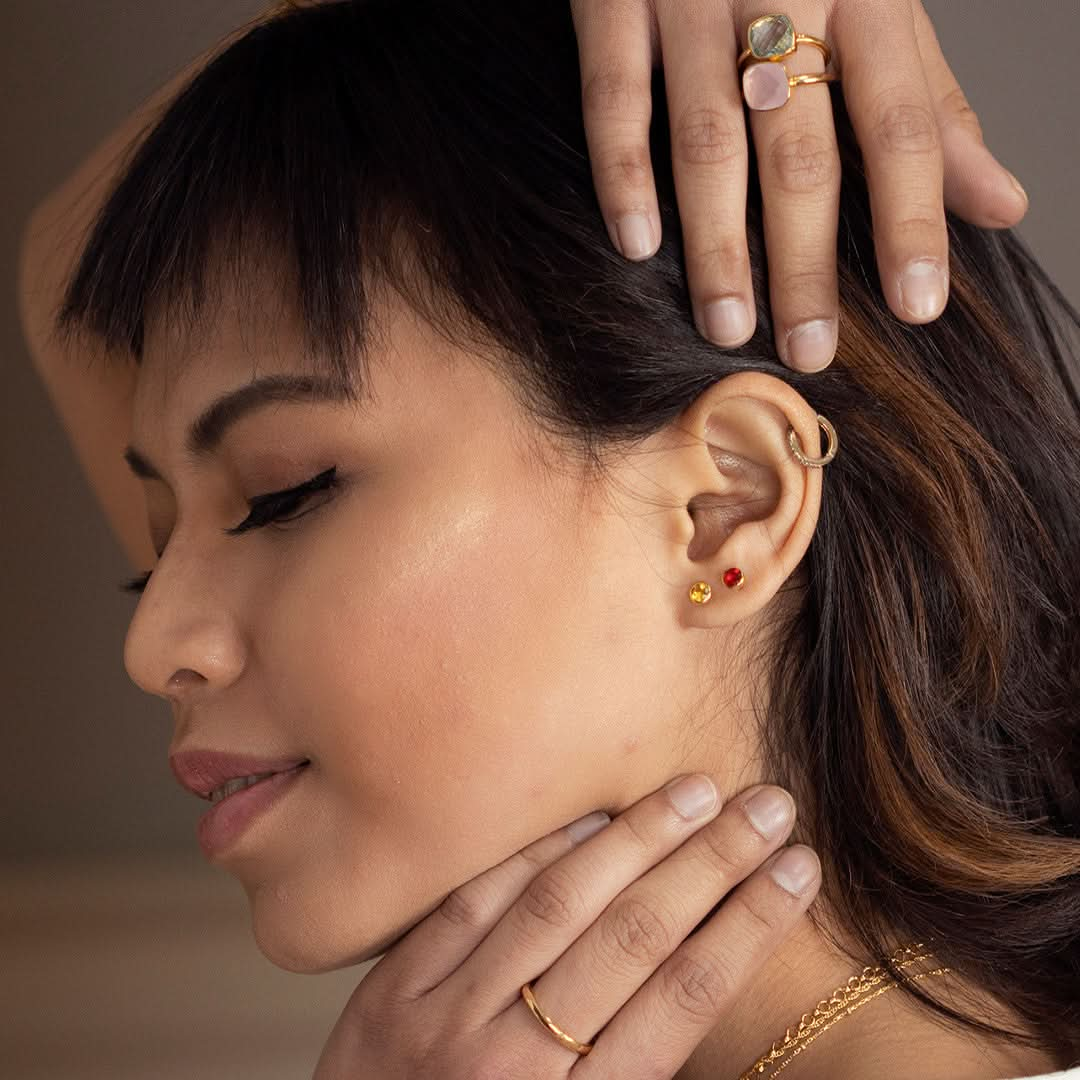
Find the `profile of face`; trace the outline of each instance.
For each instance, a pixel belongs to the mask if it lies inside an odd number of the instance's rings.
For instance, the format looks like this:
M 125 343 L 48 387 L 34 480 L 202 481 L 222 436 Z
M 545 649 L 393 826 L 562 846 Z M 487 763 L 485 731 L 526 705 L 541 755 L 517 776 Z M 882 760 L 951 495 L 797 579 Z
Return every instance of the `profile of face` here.
M 817 521 L 822 471 L 802 467 L 790 452 L 786 430 L 793 424 L 809 454 L 822 453 L 814 410 L 789 384 L 763 372 L 740 372 L 712 384 L 672 425 L 613 458 L 603 484 L 546 435 L 490 365 L 449 344 L 390 288 L 380 293 L 377 311 L 387 332 L 372 358 L 368 396 L 361 405 L 314 400 L 274 401 L 236 420 L 204 461 L 187 454 L 188 425 L 215 399 L 266 374 L 302 374 L 299 325 L 266 278 L 243 301 L 227 293 L 197 346 L 151 321 L 135 395 L 132 442 L 163 476 L 145 483 L 151 534 L 160 557 L 132 620 L 123 650 L 126 669 L 136 685 L 171 702 L 175 727 L 170 751 L 201 749 L 311 761 L 289 790 L 213 860 L 241 882 L 250 902 L 255 940 L 268 959 L 289 971 L 322 972 L 378 956 L 462 883 L 538 838 L 597 808 L 614 815 L 680 773 L 705 768 L 717 777 L 724 800 L 757 781 L 752 719 L 761 689 L 742 654 L 751 634 L 767 629 L 793 583 Z M 337 481 L 282 522 L 227 536 L 248 513 L 248 499 L 298 485 L 333 467 Z M 711 603 L 691 604 L 688 589 L 698 579 L 713 583 Z M 721 584 L 727 567 L 742 567 L 747 583 L 736 591 Z

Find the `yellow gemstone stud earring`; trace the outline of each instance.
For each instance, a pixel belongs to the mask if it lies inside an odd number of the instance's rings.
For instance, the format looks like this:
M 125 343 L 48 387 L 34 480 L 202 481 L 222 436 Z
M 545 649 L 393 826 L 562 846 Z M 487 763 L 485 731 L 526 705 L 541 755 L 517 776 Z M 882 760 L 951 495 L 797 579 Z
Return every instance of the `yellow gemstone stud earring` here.
M 699 581 L 693 584 L 689 592 L 689 597 L 692 602 L 699 604 L 707 603 L 711 599 L 712 593 L 712 588 L 707 582 Z
M 697 581 L 690 587 L 689 598 L 693 603 L 703 604 L 708 602 L 712 596 L 712 588 L 707 582 Z M 745 578 L 740 568 L 732 567 L 725 571 L 723 577 L 724 585 L 730 588 L 741 588 L 745 582 Z

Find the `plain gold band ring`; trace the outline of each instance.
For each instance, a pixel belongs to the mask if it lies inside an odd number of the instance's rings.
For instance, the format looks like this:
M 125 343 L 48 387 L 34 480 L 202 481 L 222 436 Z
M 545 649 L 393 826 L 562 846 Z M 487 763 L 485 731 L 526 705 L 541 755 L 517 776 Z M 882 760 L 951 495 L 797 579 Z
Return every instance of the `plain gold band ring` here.
M 531 984 L 527 983 L 521 987 L 521 993 L 534 1016 L 564 1045 L 582 1055 L 586 1055 L 592 1048 L 592 1044 L 582 1044 L 561 1029 L 541 1010 L 532 993 Z

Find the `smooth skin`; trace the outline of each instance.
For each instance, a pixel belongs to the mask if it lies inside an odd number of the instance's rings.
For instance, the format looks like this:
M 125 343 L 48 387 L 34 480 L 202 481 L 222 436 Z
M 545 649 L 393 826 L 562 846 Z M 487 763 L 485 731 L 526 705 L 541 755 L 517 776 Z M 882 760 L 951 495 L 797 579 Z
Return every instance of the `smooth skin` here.
M 570 0 L 580 51 L 585 126 L 595 185 L 613 245 L 631 259 L 648 258 L 660 244 L 660 225 L 648 140 L 651 111 L 651 69 L 663 60 L 672 136 L 672 163 L 696 325 L 703 336 L 726 348 L 742 345 L 757 327 L 745 227 L 749 145 L 747 116 L 760 174 L 769 274 L 769 301 L 780 359 L 795 370 L 815 371 L 829 365 L 836 352 L 838 300 L 836 257 L 840 164 L 827 83 L 794 87 L 788 103 L 768 113 L 747 109 L 736 64 L 751 22 L 772 9 L 740 0 Z M 867 170 L 878 269 L 889 307 L 900 320 L 915 324 L 933 321 L 946 306 L 948 287 L 948 249 L 945 208 L 983 228 L 1015 226 L 1027 211 L 1027 195 L 984 145 L 980 124 L 944 57 L 921 0 L 788 0 L 781 7 L 797 30 L 827 41 Z M 825 71 L 822 51 L 805 43 L 783 61 L 789 74 Z

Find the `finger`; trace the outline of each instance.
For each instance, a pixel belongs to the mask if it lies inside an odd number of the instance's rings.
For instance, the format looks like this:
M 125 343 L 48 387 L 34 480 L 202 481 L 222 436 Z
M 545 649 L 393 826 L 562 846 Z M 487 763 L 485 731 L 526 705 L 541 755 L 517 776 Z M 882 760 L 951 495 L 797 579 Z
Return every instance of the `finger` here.
M 821 881 L 820 860 L 810 847 L 794 844 L 780 852 L 740 884 L 703 928 L 685 942 L 615 1017 L 596 1039 L 593 1050 L 570 1071 L 575 1080 L 635 1075 L 635 1064 L 647 1059 L 651 1076 L 674 1076 L 707 1034 L 713 1029 L 816 897 Z
M 727 4 L 686 4 L 684 0 L 656 0 L 671 133 L 672 167 L 681 224 L 686 272 L 698 332 L 720 346 L 733 347 L 747 342 L 755 331 L 756 317 L 746 233 L 746 206 L 748 159 L 747 133 L 736 70 L 736 44 Z
M 782 789 L 764 785 L 729 801 L 719 816 L 697 832 L 665 860 L 625 889 L 533 986 L 534 997 L 546 1012 L 573 1021 L 573 1037 L 584 1042 L 594 1039 L 669 958 L 718 901 L 758 867 L 786 839 L 795 821 L 794 799 Z M 595 1063 L 603 1076 L 633 1076 L 631 1061 L 621 1061 L 625 1068 L 616 1068 L 610 1047 Z M 650 1026 L 654 1031 L 657 1017 L 671 1013 L 674 1002 L 654 1003 L 655 1009 Z
M 947 207 L 968 221 L 981 227 L 1000 228 L 1015 225 L 1028 211 L 1028 197 L 1015 177 L 999 162 L 985 145 L 980 123 L 944 56 L 930 18 L 920 0 L 913 0 L 913 13 L 918 44 L 942 135 L 944 156 L 944 200 Z
M 596 811 L 530 844 L 499 864 L 474 877 L 450 893 L 440 905 L 420 922 L 387 953 L 365 978 L 367 982 L 386 982 L 386 992 L 401 1000 L 416 1000 L 452 973 L 494 927 L 533 879 L 542 871 L 610 822 L 609 815 Z
M 818 371 L 828 365 L 835 355 L 838 329 L 837 231 L 839 212 L 841 168 L 828 83 L 792 86 L 787 103 L 767 111 L 749 109 L 749 119 L 758 162 L 769 275 L 770 301 L 777 351 L 783 362 L 797 371 Z M 770 75 L 820 73 L 825 70 L 825 57 L 817 47 L 803 43 L 782 61 L 756 67 L 755 73 Z M 796 31 L 825 39 L 825 18 L 814 4 L 791 15 Z
M 581 72 L 583 121 L 595 188 L 612 243 L 626 257 L 637 261 L 656 252 L 662 234 L 650 154 L 649 133 L 652 111 L 651 10 L 644 0 L 616 5 L 589 0 L 579 0 L 571 5 L 578 45 Z
M 455 973 L 437 991 L 458 1000 L 471 993 L 477 1015 L 488 1018 L 500 1014 L 520 999 L 520 987 L 547 970 L 625 888 L 720 812 L 719 801 L 713 788 L 712 805 L 704 806 L 702 816 L 688 820 L 671 798 L 676 789 L 669 786 L 645 797 L 616 817 L 606 828 L 533 879 L 512 907 Z
M 915 36 L 913 16 L 908 3 L 838 7 L 833 32 L 842 61 L 841 84 L 867 173 L 877 263 L 884 293 L 892 311 L 905 322 L 924 323 L 935 319 L 946 305 L 948 289 L 948 245 L 943 196 L 943 156 L 941 136 Z

